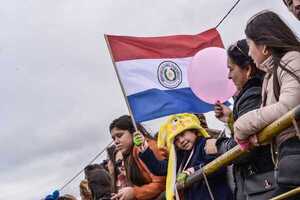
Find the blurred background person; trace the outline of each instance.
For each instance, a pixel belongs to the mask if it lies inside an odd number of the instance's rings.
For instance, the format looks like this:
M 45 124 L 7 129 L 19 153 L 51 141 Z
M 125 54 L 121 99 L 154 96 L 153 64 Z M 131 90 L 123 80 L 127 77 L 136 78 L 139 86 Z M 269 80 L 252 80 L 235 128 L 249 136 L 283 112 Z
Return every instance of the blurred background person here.
M 81 200 L 92 200 L 92 194 L 90 189 L 88 185 L 88 181 L 85 179 L 81 181 L 79 186 L 80 192 L 80 194 Z

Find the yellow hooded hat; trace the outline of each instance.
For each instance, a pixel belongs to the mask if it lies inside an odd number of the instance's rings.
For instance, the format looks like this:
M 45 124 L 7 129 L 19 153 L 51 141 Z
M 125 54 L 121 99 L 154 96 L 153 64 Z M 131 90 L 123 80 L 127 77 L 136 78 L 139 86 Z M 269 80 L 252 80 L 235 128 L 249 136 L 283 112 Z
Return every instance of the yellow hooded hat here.
M 166 200 L 173 200 L 175 192 L 176 174 L 176 154 L 174 144 L 174 138 L 178 135 L 187 130 L 195 129 L 198 130 L 198 135 L 202 137 L 209 137 L 209 135 L 203 127 L 201 127 L 199 119 L 193 114 L 185 113 L 180 114 L 176 114 L 169 117 L 168 119 L 160 128 L 158 136 L 158 148 L 167 148 L 169 152 L 168 165 L 167 175 L 166 190 Z

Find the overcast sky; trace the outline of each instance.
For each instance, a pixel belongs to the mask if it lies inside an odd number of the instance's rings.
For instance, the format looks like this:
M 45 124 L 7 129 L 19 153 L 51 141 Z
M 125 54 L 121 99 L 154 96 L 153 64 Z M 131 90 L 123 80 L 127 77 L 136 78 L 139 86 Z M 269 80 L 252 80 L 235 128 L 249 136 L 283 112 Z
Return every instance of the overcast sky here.
M 0 0 L 0 23 L 1 27 L 0 36 L 0 148 L 1 155 L 0 174 L 0 200 L 9 199 L 36 200 L 62 186 L 65 182 L 86 165 L 86 163 L 110 142 L 108 127 L 111 120 L 128 112 L 104 41 L 103 34 L 110 34 L 144 36 L 153 36 L 179 34 L 196 34 L 215 26 L 234 2 L 233 0 L 221 0 L 217 1 L 205 0 L 87 0 Z M 220 26 L 219 30 L 226 46 L 236 40 L 244 37 L 243 32 L 247 19 L 258 11 L 268 8 L 280 13 L 296 32 L 300 33 L 300 25 L 285 8 L 281 0 L 242 0 L 225 22 Z M 78 183 L 83 175 L 64 189 L 61 193 L 70 193 L 79 196 Z M 153 128 L 151 124 L 147 124 L 149 128 Z

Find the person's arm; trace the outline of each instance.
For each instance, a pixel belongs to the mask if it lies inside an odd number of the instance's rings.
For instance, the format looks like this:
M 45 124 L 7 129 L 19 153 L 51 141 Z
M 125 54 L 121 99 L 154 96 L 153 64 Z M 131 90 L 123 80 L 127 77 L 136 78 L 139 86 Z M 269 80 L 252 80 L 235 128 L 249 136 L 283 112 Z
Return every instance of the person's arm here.
M 261 87 L 252 87 L 245 92 L 243 96 L 239 99 L 237 107 L 237 112 L 238 118 L 250 111 L 254 110 L 260 107 L 261 101 Z M 218 151 L 218 153 L 223 154 L 237 145 L 233 137 L 227 137 L 223 135 L 219 138 L 217 139 L 216 144 Z
M 218 138 L 216 142 L 216 146 L 217 148 L 218 154 L 223 154 L 225 153 L 237 145 L 237 143 L 235 142 L 233 137 L 227 137 L 223 136 L 219 138 Z
M 204 146 L 206 143 L 207 139 L 203 139 L 203 146 L 200 147 L 200 152 L 201 156 L 198 156 L 198 161 L 197 166 L 194 166 L 195 171 L 200 169 L 200 168 L 204 166 L 218 157 L 217 155 L 210 155 L 205 152 Z M 224 176 L 222 175 L 226 174 L 226 166 L 225 168 L 223 167 L 214 173 L 209 176 L 208 178 L 212 178 L 217 177 L 221 175 Z
M 279 100 L 278 102 L 266 106 L 249 112 L 240 117 L 234 124 L 235 137 L 240 140 L 245 140 L 250 136 L 259 132 L 263 128 L 275 121 L 277 119 L 285 114 L 296 106 L 300 104 L 300 85 L 297 80 L 285 71 L 282 71 L 279 75 L 279 79 L 281 82 L 281 86 Z M 292 71 L 300 78 L 300 57 L 298 57 L 287 63 L 289 66 L 293 67 Z
M 134 186 L 133 188 L 133 192 L 136 200 L 148 200 L 153 199 L 162 193 L 165 189 L 165 177 L 161 177 L 155 176 L 157 177 L 152 177 L 152 181 L 151 183 L 140 186 Z
M 135 198 L 139 200 L 140 199 L 142 200 L 153 199 L 159 195 L 159 194 L 165 190 L 165 185 L 166 181 L 165 176 L 158 176 L 157 173 L 151 173 L 151 171 L 145 162 L 140 158 L 139 154 L 136 155 L 139 157 L 140 162 L 142 162 L 145 167 L 145 169 L 150 177 L 151 177 L 151 182 L 147 184 L 140 186 L 136 186 L 133 188 L 134 192 Z M 160 168 L 158 171 L 154 170 L 157 172 L 161 174 L 161 175 L 166 174 L 167 166 L 167 161 L 165 160 L 166 156 L 166 152 L 162 149 L 158 149 L 155 141 L 149 139 L 148 143 L 149 145 L 147 149 L 152 155 L 152 161 L 161 163 Z M 166 171 L 164 172 L 162 174 L 162 171 Z M 149 160 L 148 158 L 145 160 Z
M 156 199 L 154 198 L 161 194 L 160 193 L 164 191 L 165 187 L 165 181 L 164 177 L 152 177 L 152 181 L 148 184 L 143 185 L 141 186 L 125 187 L 119 190 L 117 194 L 113 195 L 111 199 L 116 200 L 120 199 L 127 200 L 147 200 Z
M 158 160 L 155 156 L 153 152 L 150 148 L 148 148 L 143 152 L 139 153 L 139 156 L 140 158 L 145 164 L 150 171 L 152 173 L 157 176 L 165 176 L 167 175 L 167 171 L 168 161 L 167 159 L 162 160 Z

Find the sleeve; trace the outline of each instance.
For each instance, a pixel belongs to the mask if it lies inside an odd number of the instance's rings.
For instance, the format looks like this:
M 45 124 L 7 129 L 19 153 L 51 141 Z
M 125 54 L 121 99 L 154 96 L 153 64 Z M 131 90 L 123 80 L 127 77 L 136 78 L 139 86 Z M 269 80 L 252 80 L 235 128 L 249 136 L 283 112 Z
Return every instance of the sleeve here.
M 166 180 L 164 176 L 157 176 L 153 173 L 150 170 L 145 162 L 140 158 L 139 157 L 140 160 L 147 169 L 148 167 L 148 172 L 147 172 L 151 178 L 150 182 L 147 184 L 140 186 L 135 186 L 133 187 L 135 198 L 138 200 L 147 200 L 154 199 L 164 191 L 165 189 Z M 152 153 L 152 158 L 154 162 L 157 161 L 161 164 L 161 167 L 166 166 L 167 166 L 164 154 L 165 153 L 162 149 L 157 149 L 156 144 L 155 142 L 149 142 L 149 147 L 147 148 L 149 155 Z M 162 159 L 163 160 L 158 160 L 158 159 Z M 144 160 L 148 160 L 148 157 L 147 159 Z
M 250 136 L 257 133 L 262 129 L 273 122 L 277 119 L 285 114 L 296 106 L 300 104 L 300 85 L 295 77 L 291 76 L 287 71 L 281 71 L 279 79 L 281 82 L 281 87 L 280 92 L 279 101 L 275 103 L 249 112 L 240 117 L 234 124 L 234 131 L 237 138 L 242 139 L 246 139 Z M 295 59 L 288 63 L 288 67 L 289 66 L 297 69 L 291 70 L 300 78 L 300 56 L 296 59 Z
M 232 137 L 230 138 L 223 136 L 219 138 L 218 138 L 216 142 L 216 146 L 218 151 L 218 154 L 223 154 L 225 153 L 237 145 L 237 144 Z
M 163 177 L 156 177 L 158 178 L 154 178 L 151 183 L 145 185 L 139 186 L 135 186 L 133 187 L 134 193 L 135 198 L 138 200 L 148 200 L 153 199 L 162 193 L 165 189 L 165 178 Z
M 206 154 L 205 149 L 204 151 L 204 147 L 203 145 L 203 149 L 202 147 L 201 149 L 203 160 L 202 164 L 199 167 L 199 169 L 210 162 L 217 158 L 217 156 L 215 155 L 210 155 Z M 218 177 L 223 176 L 225 175 L 226 177 L 226 170 L 227 168 L 225 167 L 223 167 L 217 171 L 209 176 L 208 179 L 213 179 Z M 204 146 L 205 145 L 206 141 L 205 139 L 204 141 Z
M 253 87 L 249 89 L 245 95 L 241 100 L 239 104 L 238 115 L 238 117 L 240 117 L 245 114 L 252 110 L 260 108 L 261 102 L 261 87 Z
M 196 151 L 194 152 L 196 156 L 195 159 L 196 159 L 193 165 L 189 167 L 193 167 L 195 171 L 199 170 L 200 168 L 204 166 L 208 163 L 215 159 L 218 156 L 212 155 L 210 155 L 206 154 L 204 148 L 206 143 L 206 139 L 202 138 L 197 145 Z M 224 173 L 224 170 L 222 169 L 211 175 L 210 176 L 210 177 L 214 177 Z
M 143 152 L 139 153 L 139 156 L 140 158 L 145 164 L 150 171 L 152 173 L 157 176 L 166 176 L 167 174 L 167 167 L 168 163 L 167 159 L 162 160 L 158 160 L 155 156 L 153 152 L 150 148 L 148 148 Z
M 244 94 L 239 101 L 237 111 L 237 116 L 240 117 L 250 111 L 259 108 L 261 103 L 261 87 L 256 86 L 258 87 L 252 87 L 247 90 Z M 237 145 L 233 137 L 227 137 L 223 135 L 217 140 L 216 144 L 218 151 L 219 154 L 223 154 L 225 153 Z M 238 162 L 234 162 L 235 164 L 240 163 L 247 162 L 248 158 L 244 159 L 240 159 L 236 161 Z M 233 121 L 232 126 L 232 128 L 234 123 Z

